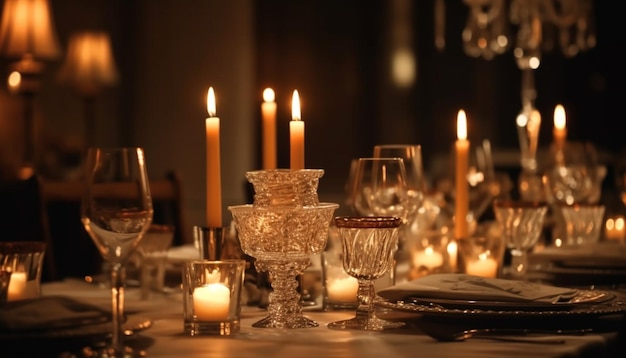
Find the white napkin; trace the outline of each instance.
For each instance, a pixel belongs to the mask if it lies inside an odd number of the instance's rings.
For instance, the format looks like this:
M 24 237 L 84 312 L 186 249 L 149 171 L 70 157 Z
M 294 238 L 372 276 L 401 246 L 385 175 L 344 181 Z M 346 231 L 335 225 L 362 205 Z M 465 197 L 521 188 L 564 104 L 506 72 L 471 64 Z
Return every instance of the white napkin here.
M 41 331 L 81 326 L 100 323 L 109 321 L 111 317 L 111 313 L 96 306 L 74 300 L 68 297 L 58 296 L 48 296 L 46 297 L 10 302 L 0 305 L 0 332 L 13 332 L 11 333 L 30 331 L 36 330 Z
M 539 284 L 525 281 L 490 278 L 462 274 L 450 273 L 448 274 L 433 274 L 417 279 L 379 290 L 378 295 L 390 301 L 406 300 L 412 297 L 421 298 L 430 298 L 485 301 L 514 302 L 540 302 L 544 303 L 561 302 L 567 302 L 577 294 L 578 290 Z

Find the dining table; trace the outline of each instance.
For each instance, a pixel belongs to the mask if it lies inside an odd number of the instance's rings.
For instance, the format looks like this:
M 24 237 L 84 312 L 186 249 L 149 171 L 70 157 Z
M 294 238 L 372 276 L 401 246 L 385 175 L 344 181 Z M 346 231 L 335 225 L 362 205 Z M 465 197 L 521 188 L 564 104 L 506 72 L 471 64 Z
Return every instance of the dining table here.
M 613 330 L 585 333 L 559 333 L 538 335 L 514 334 L 505 336 L 510 342 L 476 337 L 460 341 L 442 342 L 427 335 L 410 322 L 421 319 L 419 314 L 409 314 L 381 308 L 381 317 L 403 320 L 408 323 L 402 328 L 382 331 L 336 330 L 326 327 L 329 322 L 354 317 L 355 311 L 324 311 L 320 305 L 303 307 L 303 314 L 318 323 L 317 327 L 290 329 L 266 328 L 254 328 L 253 324 L 267 315 L 267 310 L 257 305 L 242 304 L 240 331 L 228 336 L 202 335 L 190 336 L 184 332 L 182 292 L 174 288 L 164 292 L 153 292 L 149 298 L 141 297 L 139 288 L 128 285 L 125 290 L 125 311 L 127 315 L 126 325 L 131 325 L 125 342 L 143 356 L 150 357 L 357 357 L 519 357 L 615 357 L 622 356 L 626 341 L 623 316 L 619 319 L 621 323 Z M 110 305 L 110 291 L 105 283 L 98 284 L 78 278 L 69 278 L 59 281 L 42 283 L 42 297 L 53 297 L 64 296 L 107 309 Z M 66 347 L 55 345 L 46 348 L 45 340 L 32 336 L 1 343 L 12 352 L 6 355 L 0 347 L 0 357 L 80 357 L 84 350 L 69 339 Z M 525 340 L 515 341 L 516 337 Z

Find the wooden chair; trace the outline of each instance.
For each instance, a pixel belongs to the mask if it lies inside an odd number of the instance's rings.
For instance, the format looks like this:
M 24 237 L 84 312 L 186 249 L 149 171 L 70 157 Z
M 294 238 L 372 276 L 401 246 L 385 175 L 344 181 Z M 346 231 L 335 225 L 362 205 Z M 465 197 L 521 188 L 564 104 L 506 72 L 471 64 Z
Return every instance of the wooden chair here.
M 40 220 L 42 224 L 44 239 L 48 244 L 47 259 L 49 263 L 46 267 L 50 272 L 45 276 L 52 280 L 90 275 L 101 271 L 102 259 L 94 244 L 83 227 L 80 218 L 80 206 L 82 194 L 84 190 L 84 181 L 51 181 L 39 178 L 39 196 Z M 164 179 L 155 179 L 150 181 L 150 188 L 153 201 L 154 213 L 153 224 L 174 225 L 175 231 L 173 245 L 179 245 L 190 242 L 190 238 L 185 237 L 186 222 L 182 201 L 182 188 L 180 176 L 175 172 L 169 172 Z M 124 193 L 123 188 L 120 193 Z

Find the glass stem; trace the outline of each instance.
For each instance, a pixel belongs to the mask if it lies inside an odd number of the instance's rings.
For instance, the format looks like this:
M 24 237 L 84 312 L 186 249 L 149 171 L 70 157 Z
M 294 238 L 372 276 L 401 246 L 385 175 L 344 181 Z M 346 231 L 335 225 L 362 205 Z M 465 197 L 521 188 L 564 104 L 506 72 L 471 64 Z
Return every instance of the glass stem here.
M 512 278 L 517 279 L 524 279 L 527 271 L 528 263 L 528 256 L 526 251 L 522 249 L 511 249 L 511 274 Z
M 375 297 L 375 289 L 374 284 L 372 280 L 358 279 L 358 287 L 357 296 L 359 305 L 358 305 L 356 313 L 356 318 L 360 320 L 364 320 L 368 321 L 375 318 L 375 312 L 374 308 L 372 304 Z
M 124 313 L 124 289 L 125 271 L 123 265 L 116 263 L 111 265 L 111 273 L 112 323 L 112 335 L 111 348 L 117 353 L 121 353 L 124 351 L 123 346 L 123 334 L 122 325 Z

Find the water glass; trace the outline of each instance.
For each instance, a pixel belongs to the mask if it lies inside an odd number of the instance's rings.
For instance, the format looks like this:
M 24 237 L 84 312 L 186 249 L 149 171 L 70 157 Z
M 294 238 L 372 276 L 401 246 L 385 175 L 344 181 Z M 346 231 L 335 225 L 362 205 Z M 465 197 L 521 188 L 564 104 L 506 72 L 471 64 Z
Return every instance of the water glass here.
M 242 292 L 246 260 L 222 260 L 218 261 L 202 260 L 187 261 L 183 268 L 183 298 L 184 332 L 191 336 L 208 335 L 230 336 L 240 331 L 240 320 Z
M 599 241 L 603 226 L 603 221 L 605 210 L 605 206 L 600 204 L 579 204 L 565 205 L 558 206 L 564 220 L 565 226 L 565 236 L 563 242 L 555 242 L 555 246 L 577 246 L 594 244 Z
M 46 242 L 28 241 L 21 242 L 0 242 L 0 275 L 2 278 L 2 284 L 0 292 L 0 302 L 5 302 L 36 298 L 40 297 L 41 285 L 41 273 L 46 247 Z

